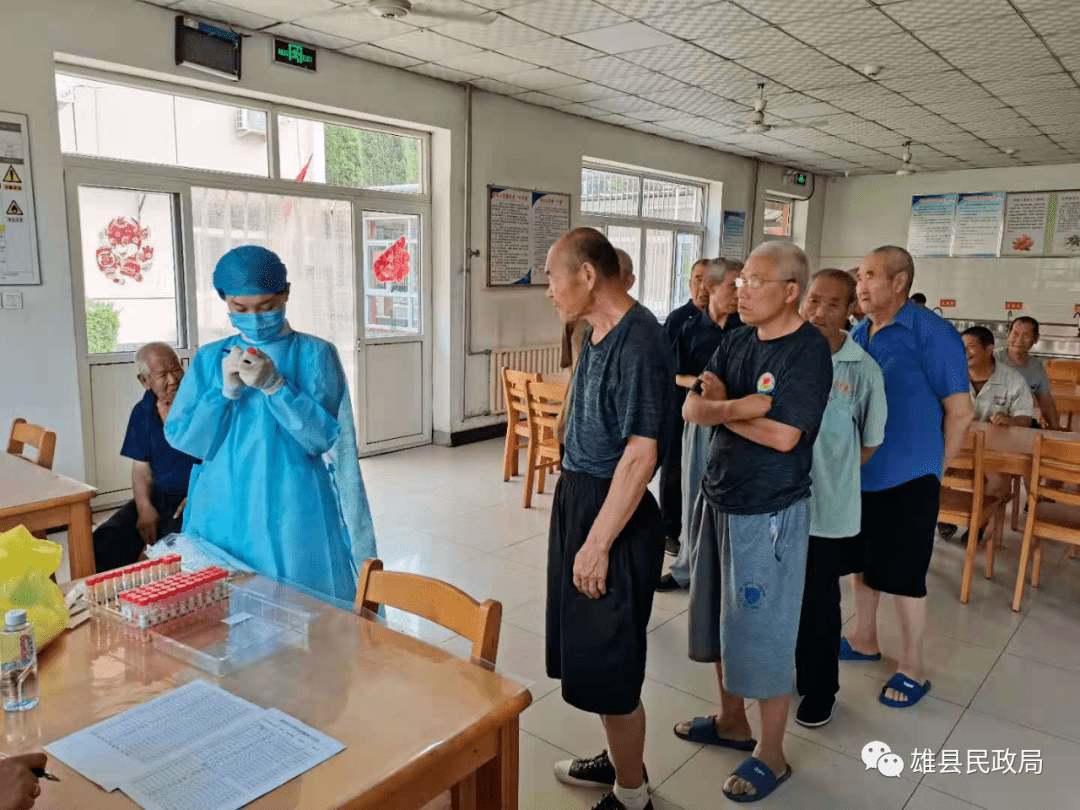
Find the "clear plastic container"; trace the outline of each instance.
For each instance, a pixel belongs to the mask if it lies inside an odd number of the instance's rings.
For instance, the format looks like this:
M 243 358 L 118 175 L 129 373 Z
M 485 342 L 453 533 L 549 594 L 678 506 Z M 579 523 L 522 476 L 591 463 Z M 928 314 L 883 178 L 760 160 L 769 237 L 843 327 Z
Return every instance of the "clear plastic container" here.
M 22 609 L 7 610 L 4 624 L 0 630 L 0 687 L 3 709 L 10 712 L 28 711 L 38 705 L 38 667 L 33 626 L 28 620 L 26 611 Z

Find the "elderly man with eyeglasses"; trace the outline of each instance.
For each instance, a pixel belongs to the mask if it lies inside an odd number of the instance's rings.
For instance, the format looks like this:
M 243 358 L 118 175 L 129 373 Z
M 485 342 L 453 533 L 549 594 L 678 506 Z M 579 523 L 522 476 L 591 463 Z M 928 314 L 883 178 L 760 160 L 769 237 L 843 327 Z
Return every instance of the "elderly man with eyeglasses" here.
M 809 500 L 812 451 L 832 385 L 831 349 L 820 331 L 801 317 L 797 304 L 808 283 L 809 269 L 804 252 L 790 242 L 767 242 L 752 252 L 738 281 L 738 314 L 748 326 L 734 331 L 722 341 L 683 408 L 686 421 L 714 428 L 711 451 L 689 528 L 696 538 L 691 560 L 689 658 L 715 664 L 721 691 L 721 714 L 696 718 L 675 728 L 676 735 L 692 742 L 753 752 L 724 783 L 723 794 L 735 802 L 762 800 L 792 774 L 783 751 L 805 577 L 810 524 Z M 757 699 L 761 708 L 761 741 L 753 741 L 745 709 L 745 698 Z

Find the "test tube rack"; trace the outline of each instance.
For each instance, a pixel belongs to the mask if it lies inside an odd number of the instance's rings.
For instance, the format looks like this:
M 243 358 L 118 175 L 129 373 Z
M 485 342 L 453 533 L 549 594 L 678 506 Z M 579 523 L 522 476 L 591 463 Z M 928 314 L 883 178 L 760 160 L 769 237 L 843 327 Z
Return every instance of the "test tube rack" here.
M 155 582 L 180 573 L 182 558 L 178 555 L 172 554 L 157 559 L 134 564 L 85 578 L 87 601 L 92 605 L 100 605 L 114 603 L 122 592 Z

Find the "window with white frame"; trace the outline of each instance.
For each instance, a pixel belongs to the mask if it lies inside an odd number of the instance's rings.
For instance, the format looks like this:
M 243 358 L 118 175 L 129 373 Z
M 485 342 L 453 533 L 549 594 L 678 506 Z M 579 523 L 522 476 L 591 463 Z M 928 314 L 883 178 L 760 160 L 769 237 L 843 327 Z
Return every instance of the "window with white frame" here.
M 631 294 L 663 320 L 671 310 L 689 296 L 689 279 L 692 266 L 702 255 L 705 227 L 706 187 L 685 180 L 586 165 L 582 168 L 581 213 L 586 222 L 604 232 L 615 247 L 626 251 L 633 258 L 636 278 Z

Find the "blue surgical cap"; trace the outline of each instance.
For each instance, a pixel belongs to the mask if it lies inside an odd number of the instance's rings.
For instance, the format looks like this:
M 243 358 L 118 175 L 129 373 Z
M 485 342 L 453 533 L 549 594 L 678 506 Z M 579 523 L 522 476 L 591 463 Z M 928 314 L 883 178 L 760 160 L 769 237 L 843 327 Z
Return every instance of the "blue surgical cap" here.
M 286 267 L 275 253 L 263 247 L 252 245 L 247 245 L 234 248 L 228 252 L 218 261 L 213 276 L 214 287 L 222 299 L 231 296 L 276 294 L 285 291 L 288 285 Z

